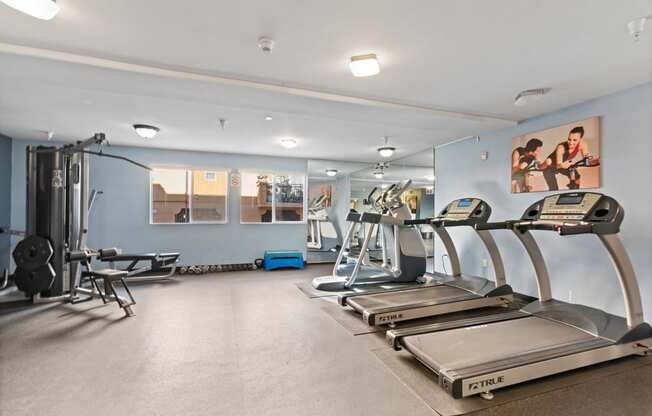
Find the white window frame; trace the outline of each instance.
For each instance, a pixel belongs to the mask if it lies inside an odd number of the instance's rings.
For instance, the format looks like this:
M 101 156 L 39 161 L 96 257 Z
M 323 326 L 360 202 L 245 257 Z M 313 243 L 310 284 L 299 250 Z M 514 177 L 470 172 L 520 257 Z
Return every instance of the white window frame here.
M 263 174 L 271 176 L 272 188 L 272 203 L 271 201 L 272 218 L 272 222 L 256 222 L 242 221 L 241 205 L 242 199 L 242 184 L 240 190 L 239 202 L 240 210 L 240 224 L 249 225 L 276 225 L 283 224 L 287 225 L 298 224 L 307 224 L 307 186 L 308 176 L 306 172 L 288 171 L 279 171 L 260 169 L 242 169 L 238 172 L 241 174 L 253 174 L 258 175 Z M 303 177 L 302 186 L 303 184 L 303 220 L 299 221 L 276 221 L 276 176 L 288 176 L 290 175 L 301 176 Z
M 213 224 L 218 225 L 224 225 L 229 223 L 229 191 L 230 186 L 229 179 L 229 169 L 223 168 L 206 168 L 194 166 L 193 167 L 167 166 L 154 166 L 149 173 L 149 225 L 193 225 L 198 224 L 209 225 Z M 153 180 L 152 175 L 155 170 L 177 170 L 186 172 L 186 185 L 189 192 L 188 197 L 189 222 L 181 222 L 183 223 L 171 222 L 159 223 L 153 221 Z M 194 195 L 192 185 L 192 171 L 209 171 L 217 173 L 215 174 L 224 173 L 226 176 L 225 211 L 224 221 L 193 221 L 192 214 L 192 199 Z

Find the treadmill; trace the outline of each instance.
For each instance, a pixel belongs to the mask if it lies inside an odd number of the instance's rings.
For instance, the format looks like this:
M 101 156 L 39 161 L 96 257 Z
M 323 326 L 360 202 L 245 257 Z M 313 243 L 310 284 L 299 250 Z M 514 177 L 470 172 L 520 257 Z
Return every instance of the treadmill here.
M 573 192 L 548 196 L 529 207 L 520 220 L 484 225 L 485 229 L 510 229 L 516 234 L 525 247 L 535 268 L 540 299 L 527 305 L 521 312 L 526 317 L 463 328 L 458 328 L 426 333 L 423 329 L 414 333 L 389 331 L 387 337 L 396 349 L 403 347 L 439 376 L 439 385 L 456 399 L 479 394 L 491 400 L 493 390 L 523 382 L 627 356 L 648 354 L 652 347 L 652 327 L 644 322 L 639 289 L 633 267 L 618 234 L 624 215 L 623 209 L 616 200 L 598 193 Z M 597 235 L 610 256 L 620 281 L 627 314 L 625 318 L 586 306 L 559 301 L 552 298 L 546 265 L 530 230 L 544 230 L 557 232 L 561 236 L 585 234 Z
M 434 218 L 419 220 L 406 220 L 405 224 L 431 224 L 446 248 L 452 268 L 452 276 L 434 272 L 431 276 L 436 284 L 418 288 L 412 288 L 384 293 L 364 294 L 349 293 L 339 295 L 338 300 L 340 305 L 349 307 L 362 314 L 363 320 L 371 326 L 393 324 L 398 322 L 487 307 L 487 310 L 473 314 L 477 320 L 481 315 L 496 315 L 511 311 L 501 308 L 488 308 L 510 305 L 514 298 L 512 288 L 506 283 L 504 267 L 500 253 L 489 230 L 476 230 L 474 225 L 486 223 L 491 214 L 491 207 L 484 201 L 477 198 L 463 198 L 451 202 Z M 496 282 L 484 278 L 461 274 L 459 258 L 454 244 L 446 228 L 468 226 L 473 228 L 483 243 L 490 256 L 494 270 Z M 451 321 L 461 318 L 451 316 Z M 458 325 L 468 324 L 465 320 Z M 447 325 L 456 325 L 452 321 Z M 498 319 L 497 315 L 491 319 Z

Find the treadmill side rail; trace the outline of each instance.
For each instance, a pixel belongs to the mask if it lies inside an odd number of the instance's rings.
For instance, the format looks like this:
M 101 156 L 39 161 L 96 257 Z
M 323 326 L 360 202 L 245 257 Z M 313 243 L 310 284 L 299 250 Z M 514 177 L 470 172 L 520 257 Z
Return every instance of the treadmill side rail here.
M 515 367 L 495 371 L 488 373 L 460 378 L 452 378 L 441 372 L 440 377 L 440 385 L 455 398 L 461 398 L 492 391 L 497 389 L 564 372 L 579 368 L 634 355 L 644 355 L 649 354 L 652 338 L 641 341 L 623 344 L 613 344 L 599 348 L 583 351 Z
M 508 305 L 513 299 L 513 295 L 492 297 L 458 298 L 443 302 L 439 302 L 433 301 L 419 305 L 413 305 L 384 308 L 375 310 L 369 309 L 363 311 L 363 320 L 370 326 L 384 325 L 392 323 L 401 322 L 421 318 L 441 315 L 473 309 L 488 307 L 494 307 Z

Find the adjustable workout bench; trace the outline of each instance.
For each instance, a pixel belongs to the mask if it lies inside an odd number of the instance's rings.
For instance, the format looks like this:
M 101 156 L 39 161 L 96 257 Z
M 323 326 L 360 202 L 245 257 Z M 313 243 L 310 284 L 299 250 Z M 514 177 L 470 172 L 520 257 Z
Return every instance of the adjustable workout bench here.
M 115 248 L 96 251 L 88 249 L 67 253 L 67 262 L 78 262 L 82 264 L 86 270 L 81 273 L 82 279 L 87 278 L 91 281 L 92 287 L 91 289 L 81 287 L 82 282 L 71 291 L 71 297 L 75 298 L 77 294 L 83 294 L 89 297 L 83 300 L 89 300 L 95 297 L 100 297 L 104 304 L 114 301 L 122 308 L 126 316 L 131 317 L 135 315 L 131 307 L 136 303 L 124 279 L 127 277 L 128 271 L 109 269 L 93 270 L 91 264 L 92 258 L 114 257 L 120 255 L 120 250 Z M 120 284 L 124 289 L 127 296 L 126 298 L 119 295 L 116 288 L 116 284 Z M 98 280 L 102 280 L 102 285 L 98 284 Z
M 98 258 L 103 262 L 109 262 L 110 269 L 115 269 L 115 262 L 130 262 L 128 266 L 123 269 L 119 269 L 127 272 L 126 281 L 139 282 L 154 281 L 170 279 L 174 274 L 180 253 L 147 253 L 145 254 L 122 254 L 110 256 L 102 256 Z

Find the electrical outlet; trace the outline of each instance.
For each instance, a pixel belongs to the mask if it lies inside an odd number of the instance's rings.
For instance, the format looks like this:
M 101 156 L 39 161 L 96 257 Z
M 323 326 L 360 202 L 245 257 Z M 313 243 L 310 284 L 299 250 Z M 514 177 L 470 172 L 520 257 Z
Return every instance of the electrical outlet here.
M 485 258 L 484 257 L 481 261 L 481 267 L 483 268 L 487 268 L 488 266 L 488 260 Z
M 482 151 L 484 152 L 481 152 L 480 156 L 481 160 L 488 160 L 489 155 L 487 151 Z

